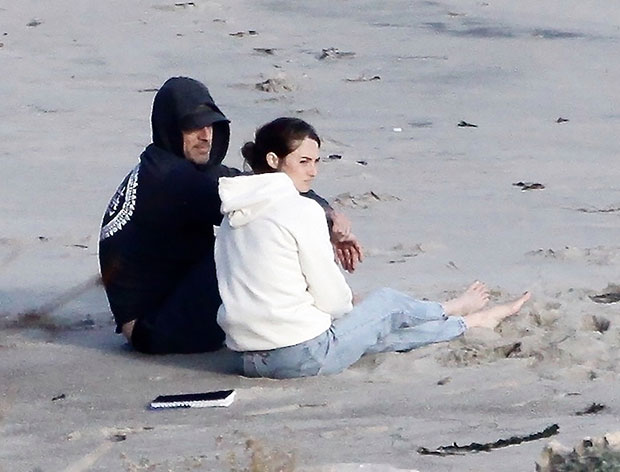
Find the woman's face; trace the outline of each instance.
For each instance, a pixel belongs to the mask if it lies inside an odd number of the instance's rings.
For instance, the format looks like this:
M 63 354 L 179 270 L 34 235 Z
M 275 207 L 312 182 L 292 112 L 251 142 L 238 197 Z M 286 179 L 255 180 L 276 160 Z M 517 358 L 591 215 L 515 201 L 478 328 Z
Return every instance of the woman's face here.
M 292 180 L 297 190 L 301 193 L 309 191 L 312 187 L 312 183 L 318 172 L 319 156 L 319 147 L 317 142 L 310 138 L 305 138 L 297 149 L 279 160 L 277 171 L 286 173 Z

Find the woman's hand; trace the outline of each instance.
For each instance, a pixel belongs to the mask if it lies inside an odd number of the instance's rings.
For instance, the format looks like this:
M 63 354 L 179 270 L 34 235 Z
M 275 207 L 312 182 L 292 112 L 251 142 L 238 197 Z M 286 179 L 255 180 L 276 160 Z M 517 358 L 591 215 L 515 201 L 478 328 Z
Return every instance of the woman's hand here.
M 329 214 L 332 224 L 330 236 L 336 258 L 339 262 L 344 270 L 348 272 L 353 272 L 359 263 L 363 261 L 363 249 L 356 237 L 351 231 L 352 225 L 348 217 L 341 213 L 332 210 Z
M 363 261 L 363 251 L 362 247 L 355 236 L 350 232 L 348 239 L 339 241 L 332 241 L 336 258 L 340 263 L 343 269 L 349 272 L 354 272 L 358 264 Z

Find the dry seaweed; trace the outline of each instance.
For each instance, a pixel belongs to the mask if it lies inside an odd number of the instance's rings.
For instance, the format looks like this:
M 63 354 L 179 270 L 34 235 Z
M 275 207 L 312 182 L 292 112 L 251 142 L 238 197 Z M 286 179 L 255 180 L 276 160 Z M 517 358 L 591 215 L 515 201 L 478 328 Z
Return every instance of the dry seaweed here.
M 559 425 L 553 424 L 542 431 L 522 436 L 513 436 L 507 439 L 498 439 L 497 441 L 485 443 L 471 443 L 467 445 L 459 446 L 455 441 L 452 445 L 446 446 L 441 446 L 435 449 L 430 449 L 423 447 L 418 448 L 417 453 L 424 455 L 436 455 L 440 456 L 457 455 L 463 454 L 469 452 L 488 452 L 492 450 L 514 445 L 520 444 L 524 442 L 529 442 L 550 437 L 559 433 Z
M 607 293 L 591 296 L 590 295 L 590 299 L 596 303 L 607 304 L 615 303 L 620 301 L 620 292 L 610 292 L 612 293 Z
M 601 404 L 594 402 L 593 403 L 583 410 L 581 410 L 575 413 L 575 415 L 580 416 L 591 414 L 595 414 L 601 411 L 606 408 L 608 408 L 603 404 Z
M 467 122 L 462 120 L 456 125 L 459 127 L 472 127 L 477 128 L 478 126 L 478 125 Z
M 522 191 L 532 190 L 543 189 L 545 188 L 545 185 L 537 182 L 524 182 L 520 181 L 512 184 L 515 186 L 520 187 Z

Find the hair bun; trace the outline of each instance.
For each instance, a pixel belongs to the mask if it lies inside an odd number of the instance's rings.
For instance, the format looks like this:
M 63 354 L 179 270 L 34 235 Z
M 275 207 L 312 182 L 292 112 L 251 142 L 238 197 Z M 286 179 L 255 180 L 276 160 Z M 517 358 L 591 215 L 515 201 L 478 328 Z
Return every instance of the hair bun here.
M 251 164 L 254 160 L 255 156 L 255 150 L 256 146 L 254 142 L 253 141 L 249 141 L 244 144 L 241 150 L 241 153 L 244 158 Z

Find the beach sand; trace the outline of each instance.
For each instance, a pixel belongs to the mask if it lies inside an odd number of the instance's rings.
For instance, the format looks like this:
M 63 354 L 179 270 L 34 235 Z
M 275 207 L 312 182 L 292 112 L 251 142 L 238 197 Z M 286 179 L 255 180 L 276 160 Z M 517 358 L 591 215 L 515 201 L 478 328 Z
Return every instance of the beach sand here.
M 620 201 L 617 132 L 620 120 L 619 10 L 613 3 L 578 1 L 330 1 L 296 2 L 249 0 L 176 2 L 160 0 L 91 2 L 24 0 L 0 3 L 1 122 L 0 143 L 0 471 L 32 472 L 232 470 L 385 471 L 533 471 L 548 438 L 490 451 L 446 456 L 419 454 L 418 449 L 527 436 L 557 423 L 560 432 L 551 438 L 567 445 L 620 429 L 620 324 L 617 295 L 620 290 Z M 322 170 L 314 188 L 350 217 L 368 255 L 361 267 L 347 279 L 358 294 L 387 285 L 427 299 L 445 300 L 479 278 L 490 284 L 494 304 L 530 290 L 533 298 L 519 314 L 492 330 L 470 330 L 463 338 L 411 352 L 368 356 L 339 376 L 281 381 L 245 378 L 229 373 L 234 362 L 230 353 L 149 357 L 133 352 L 114 330 L 105 297 L 98 283 L 97 244 L 100 219 L 109 198 L 150 139 L 149 111 L 156 88 L 174 75 L 187 75 L 205 82 L 232 123 L 231 147 L 225 164 L 241 166 L 240 147 L 258 125 L 281 115 L 299 116 L 315 124 L 324 141 Z M 237 399 L 230 408 L 148 411 L 147 405 L 156 395 L 237 388 Z

